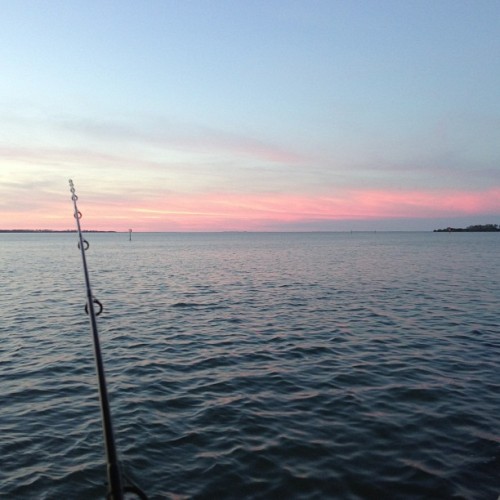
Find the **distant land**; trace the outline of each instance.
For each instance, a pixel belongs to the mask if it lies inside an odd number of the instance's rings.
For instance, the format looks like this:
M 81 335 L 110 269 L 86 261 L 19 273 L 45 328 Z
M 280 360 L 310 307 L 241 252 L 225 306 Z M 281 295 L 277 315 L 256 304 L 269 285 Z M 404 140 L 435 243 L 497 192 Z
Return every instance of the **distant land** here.
M 60 230 L 42 229 L 0 229 L 0 233 L 74 233 L 77 231 L 74 229 Z M 82 232 L 91 233 L 115 233 L 116 231 L 89 230 L 82 230 Z
M 450 227 L 443 229 L 435 229 L 434 232 L 500 232 L 500 227 L 496 224 L 487 224 L 485 225 L 472 225 L 465 228 L 456 228 Z

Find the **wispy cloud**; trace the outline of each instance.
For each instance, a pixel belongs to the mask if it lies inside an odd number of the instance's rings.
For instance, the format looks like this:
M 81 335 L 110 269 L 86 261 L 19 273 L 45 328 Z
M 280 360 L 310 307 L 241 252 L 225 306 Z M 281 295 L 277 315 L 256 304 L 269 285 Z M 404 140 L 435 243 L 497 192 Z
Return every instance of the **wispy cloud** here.
M 291 150 L 253 136 L 148 118 L 134 124 L 128 119 L 110 121 L 47 116 L 40 118 L 25 118 L 26 131 L 43 123 L 44 134 L 31 141 L 0 139 L 0 227 L 36 226 L 65 228 L 73 222 L 67 220 L 67 178 L 74 178 L 86 201 L 86 219 L 92 228 L 125 229 L 131 224 L 138 230 L 191 230 L 258 229 L 296 222 L 306 224 L 313 221 L 370 220 L 377 218 L 428 218 L 486 213 L 500 213 L 500 179 L 497 168 L 484 163 L 470 167 L 463 158 L 444 157 L 437 159 L 432 154 L 397 160 L 393 156 L 366 157 L 363 163 L 351 164 L 347 161 Z M 25 220 L 32 214 L 33 221 Z
M 317 221 L 367 220 L 399 218 L 424 218 L 451 217 L 500 212 L 500 189 L 492 189 L 487 191 L 477 192 L 453 191 L 438 191 L 433 193 L 414 191 L 380 191 L 368 190 L 339 192 L 335 197 L 312 197 L 288 195 L 236 195 L 229 193 L 221 193 L 202 196 L 190 194 L 171 193 L 167 196 L 141 200 L 138 204 L 118 206 L 104 199 L 98 207 L 90 207 L 89 218 L 93 226 L 100 224 L 104 218 L 107 224 L 113 223 L 122 229 L 131 224 L 138 230 L 228 230 L 237 229 L 256 230 L 268 227 L 270 223 L 283 223 Z
M 113 143 L 152 147 L 167 150 L 177 150 L 189 153 L 200 153 L 208 155 L 232 155 L 243 158 L 253 158 L 261 161 L 294 164 L 303 162 L 305 158 L 301 153 L 286 149 L 278 145 L 250 134 L 245 135 L 196 124 L 187 124 L 161 119 L 143 118 L 140 123 L 130 123 L 130 120 L 116 121 L 106 121 L 86 119 L 68 119 L 60 120 L 58 124 L 63 130 L 76 133 L 89 139 Z

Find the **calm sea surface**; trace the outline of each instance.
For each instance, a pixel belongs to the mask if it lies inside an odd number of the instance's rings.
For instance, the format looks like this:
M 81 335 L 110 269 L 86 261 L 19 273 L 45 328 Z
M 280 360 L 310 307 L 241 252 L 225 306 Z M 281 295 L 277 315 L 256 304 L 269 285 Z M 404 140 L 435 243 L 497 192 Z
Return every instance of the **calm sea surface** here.
M 498 499 L 500 488 L 500 234 L 477 233 L 143 234 L 134 234 L 130 243 L 127 234 L 86 234 L 91 246 L 87 253 L 93 293 L 106 307 L 98 322 L 108 381 L 117 445 L 124 472 L 152 498 L 203 498 L 210 499 L 437 498 Z M 0 234 L 0 497 L 16 499 L 104 499 L 106 471 L 91 335 L 84 309 L 85 290 L 76 234 Z

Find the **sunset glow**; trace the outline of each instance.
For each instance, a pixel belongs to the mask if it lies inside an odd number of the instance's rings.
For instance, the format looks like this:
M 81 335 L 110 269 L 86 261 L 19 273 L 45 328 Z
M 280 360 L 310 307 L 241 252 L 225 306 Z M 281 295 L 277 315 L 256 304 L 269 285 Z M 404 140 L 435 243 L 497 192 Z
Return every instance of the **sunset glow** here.
M 275 230 L 282 224 L 298 222 L 374 220 L 417 218 L 432 219 L 461 216 L 473 216 L 483 213 L 496 213 L 500 211 L 500 189 L 492 189 L 477 193 L 453 191 L 427 192 L 406 191 L 355 191 L 340 193 L 336 196 L 305 196 L 281 194 L 271 195 L 237 195 L 229 193 L 222 193 L 215 195 L 170 195 L 150 201 L 146 199 L 136 199 L 130 204 L 117 200 L 107 200 L 105 196 L 101 199 L 89 194 L 81 193 L 81 205 L 84 212 L 83 225 L 89 229 L 125 231 L 132 225 L 136 231 L 198 231 L 251 230 L 260 231 Z M 65 200 L 58 199 L 51 202 L 47 200 L 44 204 L 44 209 L 35 211 L 39 228 L 65 229 L 72 228 L 71 205 Z M 3 214 L 11 221 L 4 229 L 27 228 L 31 211 L 19 207 L 13 211 L 4 210 Z
M 185 231 L 404 230 L 500 221 L 500 143 L 498 139 L 500 71 L 497 29 L 500 7 L 490 2 L 480 8 L 464 3 L 366 3 L 345 5 L 320 0 L 312 10 L 307 2 L 234 3 L 158 2 L 144 4 L 70 0 L 62 11 L 56 3 L 43 4 L 24 0 L 4 3 L 1 24 L 5 53 L 0 84 L 0 229 L 67 229 L 73 226 L 67 181 L 72 177 L 80 197 L 86 228 L 122 231 Z

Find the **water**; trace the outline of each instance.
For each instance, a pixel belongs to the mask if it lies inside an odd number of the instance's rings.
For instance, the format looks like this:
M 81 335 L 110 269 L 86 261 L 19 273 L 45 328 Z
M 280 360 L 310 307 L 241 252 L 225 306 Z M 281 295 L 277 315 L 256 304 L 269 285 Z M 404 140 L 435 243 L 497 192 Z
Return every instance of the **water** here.
M 134 234 L 130 243 L 127 234 L 87 234 L 91 246 L 87 253 L 93 291 L 106 308 L 99 321 L 118 450 L 125 473 L 147 492 L 150 498 L 306 498 L 455 498 L 496 499 L 500 493 L 500 268 L 498 264 L 499 234 L 472 233 L 154 234 Z M 106 470 L 89 324 L 83 310 L 85 291 L 75 234 L 1 234 L 0 411 L 0 494 L 1 498 L 72 499 L 105 498 Z

